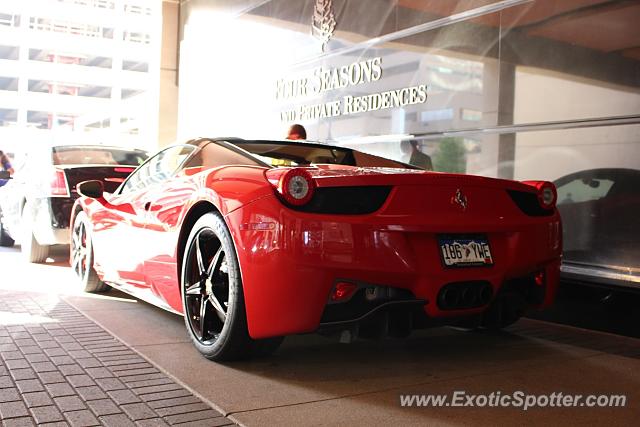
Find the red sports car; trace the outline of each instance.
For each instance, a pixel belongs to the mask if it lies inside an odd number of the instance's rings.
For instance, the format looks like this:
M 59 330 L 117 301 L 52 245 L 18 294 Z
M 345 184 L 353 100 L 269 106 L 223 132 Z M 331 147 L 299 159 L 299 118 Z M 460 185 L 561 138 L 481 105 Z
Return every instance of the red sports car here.
M 315 143 L 284 141 L 254 141 L 227 138 L 197 140 L 164 149 L 135 170 L 112 195 L 104 192 L 101 181 L 86 181 L 77 186 L 81 194 L 72 211 L 71 264 L 87 291 L 100 291 L 112 286 L 184 316 L 187 330 L 197 349 L 208 359 L 225 360 L 274 351 L 285 335 L 314 332 L 339 334 L 343 342 L 355 337 L 407 336 L 413 328 L 447 324 L 500 328 L 516 321 L 526 309 L 544 307 L 552 302 L 558 284 L 562 233 L 554 185 L 548 182 L 519 182 L 474 176 L 431 172 L 350 149 Z

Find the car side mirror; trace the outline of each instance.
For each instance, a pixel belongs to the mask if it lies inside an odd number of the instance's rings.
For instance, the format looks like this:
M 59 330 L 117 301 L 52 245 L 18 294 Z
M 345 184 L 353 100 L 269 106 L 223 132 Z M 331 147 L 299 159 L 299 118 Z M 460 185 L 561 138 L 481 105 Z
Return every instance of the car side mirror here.
M 77 192 L 82 196 L 91 198 L 98 199 L 103 197 L 104 187 L 103 182 L 98 180 L 91 180 L 87 181 L 84 181 L 76 185 Z
M 12 179 L 9 171 L 0 171 L 0 179 Z

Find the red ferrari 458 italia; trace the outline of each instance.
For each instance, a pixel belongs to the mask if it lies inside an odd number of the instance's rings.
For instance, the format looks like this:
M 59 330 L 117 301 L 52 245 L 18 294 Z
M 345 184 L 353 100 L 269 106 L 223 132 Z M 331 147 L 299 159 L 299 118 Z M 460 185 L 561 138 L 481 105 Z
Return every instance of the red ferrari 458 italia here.
M 228 360 L 273 351 L 286 335 L 313 332 L 338 334 L 343 342 L 355 337 L 407 336 L 412 329 L 443 324 L 498 328 L 514 323 L 527 309 L 544 307 L 553 301 L 559 278 L 562 233 L 554 184 L 538 181 L 519 182 L 475 176 L 423 171 L 412 166 L 349 149 L 316 143 L 223 138 L 194 140 L 164 149 L 136 169 L 112 195 L 104 192 L 101 181 L 85 181 L 77 186 L 82 196 L 72 210 L 71 264 L 86 291 L 103 291 L 109 285 L 184 316 L 187 331 L 198 350 L 210 360 Z

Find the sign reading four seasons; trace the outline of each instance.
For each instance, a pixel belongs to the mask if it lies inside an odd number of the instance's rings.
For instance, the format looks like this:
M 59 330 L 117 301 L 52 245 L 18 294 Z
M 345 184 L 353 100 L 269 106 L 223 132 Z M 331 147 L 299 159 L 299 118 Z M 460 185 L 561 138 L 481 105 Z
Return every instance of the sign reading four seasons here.
M 376 57 L 365 61 L 355 62 L 348 65 L 332 68 L 319 67 L 294 78 L 281 79 L 276 82 L 276 101 L 294 101 L 301 98 L 314 97 L 332 91 L 379 81 L 383 77 L 382 57 Z M 359 96 L 346 95 L 339 99 L 323 103 L 306 104 L 280 112 L 282 122 L 308 121 L 337 116 L 354 114 L 424 103 L 427 99 L 427 84 L 418 85 Z

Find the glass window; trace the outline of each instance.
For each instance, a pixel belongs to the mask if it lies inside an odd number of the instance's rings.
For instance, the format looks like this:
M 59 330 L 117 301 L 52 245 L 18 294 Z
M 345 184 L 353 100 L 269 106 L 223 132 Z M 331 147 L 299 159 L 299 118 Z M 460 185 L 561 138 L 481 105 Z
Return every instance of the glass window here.
M 639 254 L 637 242 L 640 237 L 640 229 L 637 224 L 640 213 L 640 170 L 621 168 L 599 168 L 578 172 L 559 179 L 556 183 L 558 187 L 559 210 L 563 220 L 564 257 L 563 262 L 607 268 L 638 269 Z
M 336 164 L 356 166 L 373 167 L 409 168 L 408 165 L 373 155 L 354 151 L 347 148 L 325 146 L 318 144 L 287 142 L 250 142 L 233 142 L 238 146 L 254 155 L 264 162 L 274 167 L 285 166 L 307 166 L 317 164 Z
M 170 178 L 197 147 L 186 145 L 181 145 L 168 148 L 158 153 L 148 161 L 137 169 L 125 182 L 120 193 L 125 193 L 138 190 L 154 184 L 162 182 Z
M 199 168 L 206 169 L 218 167 L 226 165 L 244 165 L 265 166 L 252 159 L 248 156 L 235 151 L 229 148 L 214 142 L 205 142 L 199 146 L 202 148 L 186 163 L 185 168 Z
M 0 108 L 0 127 L 7 126 L 12 126 L 16 123 L 17 117 L 17 109 L 10 109 Z
M 389 159 L 384 158 L 370 154 L 365 153 L 356 151 L 353 151 L 354 163 L 355 166 L 366 167 L 375 167 L 398 168 L 408 168 L 408 166 Z
M 575 203 L 598 200 L 606 196 L 613 184 L 613 181 L 608 179 L 598 179 L 585 177 L 575 179 L 563 185 L 558 187 L 558 204 L 569 203 Z
M 88 147 L 86 146 L 70 146 L 66 147 L 54 147 L 52 154 L 53 165 L 83 164 L 126 165 L 137 166 L 143 163 L 148 157 L 146 152 L 139 150 L 126 150 L 114 148 Z

